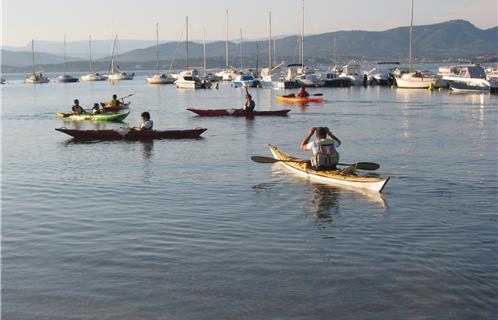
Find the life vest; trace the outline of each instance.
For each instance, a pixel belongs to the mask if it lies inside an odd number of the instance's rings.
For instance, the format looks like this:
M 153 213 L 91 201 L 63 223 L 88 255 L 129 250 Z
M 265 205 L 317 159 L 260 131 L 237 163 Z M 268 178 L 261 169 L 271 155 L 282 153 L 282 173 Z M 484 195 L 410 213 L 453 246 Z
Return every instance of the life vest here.
M 332 139 L 321 139 L 317 141 L 318 145 L 318 153 L 314 154 L 311 160 L 311 163 L 314 168 L 321 169 L 334 168 L 335 170 L 335 166 L 339 161 L 339 155 L 335 148 L 337 142 Z

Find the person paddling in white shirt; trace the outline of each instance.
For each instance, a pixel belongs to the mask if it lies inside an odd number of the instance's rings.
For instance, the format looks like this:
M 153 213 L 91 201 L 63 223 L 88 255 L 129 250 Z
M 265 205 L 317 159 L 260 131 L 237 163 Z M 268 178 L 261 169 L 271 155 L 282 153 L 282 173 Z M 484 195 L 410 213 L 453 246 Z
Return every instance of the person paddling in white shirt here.
M 143 131 L 148 130 L 152 130 L 153 128 L 153 121 L 150 119 L 151 117 L 149 112 L 142 112 L 141 116 L 142 120 L 142 125 L 141 123 L 140 127 L 133 127 L 134 130 Z
M 301 151 L 313 151 L 313 156 L 311 159 L 311 166 L 316 170 L 336 170 L 336 166 L 339 161 L 339 155 L 336 149 L 341 145 L 341 141 L 326 127 L 312 127 L 301 144 Z M 311 137 L 316 132 L 316 140 L 310 142 Z

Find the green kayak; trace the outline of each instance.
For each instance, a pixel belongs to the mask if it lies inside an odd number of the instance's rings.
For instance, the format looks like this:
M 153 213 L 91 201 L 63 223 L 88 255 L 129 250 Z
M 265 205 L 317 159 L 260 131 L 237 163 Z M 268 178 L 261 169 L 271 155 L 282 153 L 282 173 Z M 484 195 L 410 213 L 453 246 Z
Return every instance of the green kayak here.
M 98 114 L 89 114 L 91 113 L 85 114 L 77 115 L 61 113 L 57 113 L 57 117 L 65 120 L 76 121 L 88 120 L 91 121 L 121 121 L 125 119 L 129 115 L 130 111 L 126 110 L 127 111 L 115 112 L 109 112 Z

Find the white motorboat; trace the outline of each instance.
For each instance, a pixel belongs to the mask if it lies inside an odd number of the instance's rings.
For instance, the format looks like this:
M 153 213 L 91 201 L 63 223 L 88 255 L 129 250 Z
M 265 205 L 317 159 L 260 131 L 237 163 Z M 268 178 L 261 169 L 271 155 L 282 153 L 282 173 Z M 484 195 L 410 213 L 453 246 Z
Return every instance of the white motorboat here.
M 381 61 L 383 62 L 378 62 L 376 68 L 370 72 L 369 73 L 369 82 L 373 84 L 385 86 L 386 85 L 390 85 L 394 82 L 394 77 L 392 73 L 392 69 L 390 69 L 383 66 L 389 65 L 394 66 L 394 65 L 398 65 L 401 63 L 397 62 L 389 62 Z
M 363 85 L 364 79 L 364 73 L 361 69 L 362 67 L 360 62 L 356 60 L 351 60 L 347 65 L 343 66 L 342 71 L 342 72 L 339 77 L 346 77 L 350 79 L 351 81 L 351 85 L 354 86 L 359 86 Z
M 86 81 L 101 81 L 106 80 L 106 77 L 97 72 L 93 72 L 92 52 L 91 41 L 91 35 L 89 35 L 89 55 L 90 69 L 90 73 L 84 75 L 80 77 L 81 80 Z
M 34 44 L 34 40 L 32 40 L 32 74 L 27 76 L 25 80 L 25 83 L 30 84 L 38 84 L 47 83 L 50 81 L 48 77 L 45 77 L 41 72 L 36 74 L 35 69 L 35 61 Z
M 342 75 L 342 71 L 338 66 L 334 66 L 329 68 L 329 69 L 326 73 L 322 74 L 322 78 L 323 86 L 326 87 L 349 87 L 353 84 L 351 78 L 346 76 Z
M 187 70 L 180 72 L 176 81 L 175 82 L 177 88 L 186 89 L 201 89 L 202 87 L 202 82 L 198 75 L 198 71 L 194 69 L 190 70 Z
M 459 92 L 489 92 L 491 87 L 491 83 L 486 79 L 486 74 L 484 68 L 479 65 L 469 65 L 467 66 L 461 66 L 452 70 L 457 72 L 442 76 L 442 80 L 447 82 L 449 87 L 452 91 Z

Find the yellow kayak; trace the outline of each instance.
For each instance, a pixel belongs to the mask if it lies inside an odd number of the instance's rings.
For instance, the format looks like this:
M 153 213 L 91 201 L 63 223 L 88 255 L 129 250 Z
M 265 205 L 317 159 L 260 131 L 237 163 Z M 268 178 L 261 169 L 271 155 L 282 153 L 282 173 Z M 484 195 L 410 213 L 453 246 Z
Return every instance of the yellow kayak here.
M 371 190 L 372 191 L 381 192 L 388 181 L 390 177 L 383 178 L 360 176 L 349 174 L 345 174 L 340 170 L 331 170 L 319 171 L 309 168 L 307 163 L 302 163 L 303 159 L 296 158 L 288 155 L 279 150 L 274 145 L 269 145 L 269 148 L 275 159 L 282 160 L 291 160 L 302 161 L 300 162 L 281 162 L 285 167 L 295 173 L 314 181 L 320 182 L 336 186 L 345 187 L 351 189 Z

